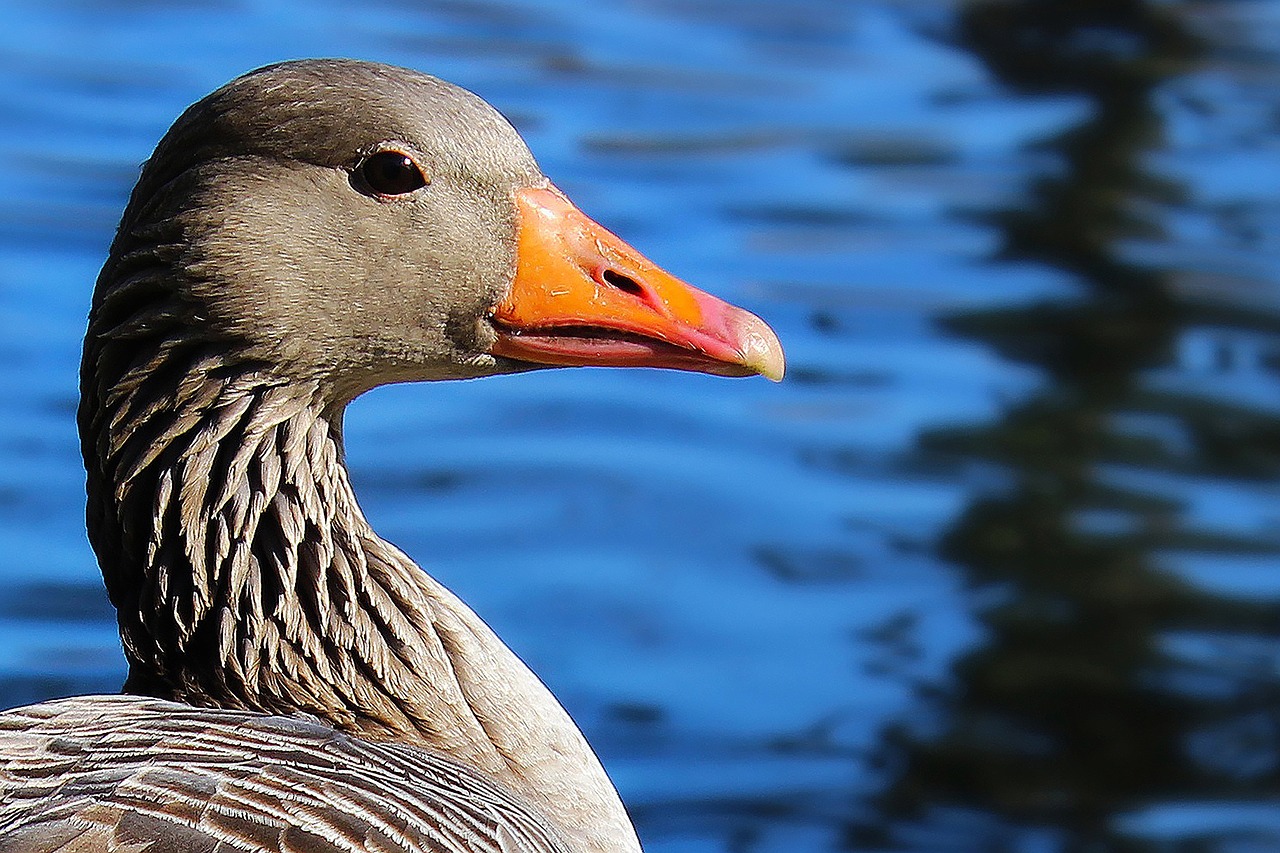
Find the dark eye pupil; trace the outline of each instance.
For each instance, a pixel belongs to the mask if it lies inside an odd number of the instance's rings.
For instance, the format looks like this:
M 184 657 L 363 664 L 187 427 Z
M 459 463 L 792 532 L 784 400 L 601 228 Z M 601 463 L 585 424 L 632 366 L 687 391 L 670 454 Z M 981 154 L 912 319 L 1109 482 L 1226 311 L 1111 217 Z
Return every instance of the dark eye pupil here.
M 370 189 L 381 195 L 402 195 L 413 191 L 425 185 L 426 181 L 422 172 L 413 159 L 404 153 L 393 151 L 383 151 L 366 158 L 359 166 L 362 177 Z

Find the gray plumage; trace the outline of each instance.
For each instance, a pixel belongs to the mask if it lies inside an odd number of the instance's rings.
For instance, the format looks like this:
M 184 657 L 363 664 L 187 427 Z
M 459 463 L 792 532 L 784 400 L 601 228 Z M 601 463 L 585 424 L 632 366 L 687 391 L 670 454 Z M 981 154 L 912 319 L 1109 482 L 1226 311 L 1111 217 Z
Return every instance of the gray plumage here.
M 133 851 L 523 850 L 638 851 L 640 847 L 616 793 L 580 732 L 542 684 L 469 609 L 369 527 L 353 495 L 343 460 L 341 414 L 351 398 L 383 382 L 465 378 L 525 368 L 488 354 L 495 336 L 485 314 L 510 285 L 515 263 L 515 189 L 547 183 L 513 128 L 479 98 L 433 78 L 388 66 L 334 60 L 287 63 L 245 75 L 193 106 L 175 123 L 143 170 L 95 290 L 84 354 L 79 420 L 88 478 L 88 528 L 119 622 L 129 672 L 125 692 L 156 698 L 86 697 L 0 714 L 0 851 Z M 431 191 L 389 200 L 356 191 L 353 170 L 362 159 L 385 147 L 409 152 L 422 164 Z M 287 829 L 298 814 L 326 830 Z M 306 765 L 295 779 L 282 768 L 290 755 Z M 274 805 L 245 806 L 251 790 Z M 147 831 L 169 831 L 149 847 Z
M 567 853 L 569 848 L 537 812 L 476 771 L 407 745 L 364 741 L 307 719 L 198 708 L 143 697 L 117 696 L 59 700 L 0 715 L 0 734 L 5 745 L 5 804 L 0 810 L 0 853 L 89 853 L 93 851 L 150 851 L 172 853 L 231 853 L 249 850 L 306 851 L 310 853 L 438 853 Z

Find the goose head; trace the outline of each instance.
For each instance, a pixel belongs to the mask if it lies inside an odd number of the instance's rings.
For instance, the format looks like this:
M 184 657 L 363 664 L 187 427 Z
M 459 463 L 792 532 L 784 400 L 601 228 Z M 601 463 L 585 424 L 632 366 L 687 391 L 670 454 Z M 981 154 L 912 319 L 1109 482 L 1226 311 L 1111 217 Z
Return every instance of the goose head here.
M 386 382 L 464 378 L 550 366 L 657 366 L 725 375 L 783 375 L 783 354 L 775 334 L 757 317 L 703 293 L 665 272 L 580 211 L 543 175 L 519 134 L 496 110 L 466 90 L 408 69 L 346 60 L 309 60 L 272 65 L 237 79 L 192 106 L 175 123 L 143 170 L 99 284 L 95 324 L 103 335 L 122 325 L 138 335 L 162 321 L 169 336 L 196 335 L 235 351 L 239 357 L 327 389 L 334 406 Z M 168 269 L 166 307 L 147 316 L 128 298 L 124 307 L 105 307 L 111 290 L 137 281 L 159 262 Z

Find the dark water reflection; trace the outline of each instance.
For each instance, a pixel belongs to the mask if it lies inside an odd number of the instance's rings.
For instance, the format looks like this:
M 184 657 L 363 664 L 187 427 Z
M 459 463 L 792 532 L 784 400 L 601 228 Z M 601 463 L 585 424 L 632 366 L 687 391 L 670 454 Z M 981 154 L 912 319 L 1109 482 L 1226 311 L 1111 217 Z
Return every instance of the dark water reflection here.
M 551 683 L 603 754 L 651 851 L 1227 851 L 1280 849 L 1280 180 L 1275 162 L 1280 96 L 1280 2 L 979 2 L 668 0 L 589 5 L 568 0 L 50 4 L 0 4 L 0 154 L 0 438 L 0 706 L 118 687 L 123 674 L 112 618 L 82 535 L 82 480 L 72 423 L 77 353 L 88 289 L 140 160 L 181 107 L 239 71 L 290 55 L 351 55 L 412 65 L 474 87 L 512 116 L 551 175 L 593 213 L 681 275 L 767 316 L 788 345 L 791 374 L 781 387 L 657 373 L 557 372 L 476 383 L 385 389 L 355 403 L 347 425 L 354 479 L 374 525 L 462 594 Z
M 1141 2 L 1035 2 L 975 3 L 960 16 L 959 37 L 1001 80 L 1020 91 L 1083 94 L 1092 105 L 1092 118 L 1046 144 L 1056 169 L 1034 183 L 1030 198 L 1000 214 L 1001 257 L 1049 264 L 1069 272 L 1081 289 L 1074 301 L 948 315 L 946 327 L 1045 371 L 1047 387 L 989 423 L 928 432 L 920 446 L 964 465 L 997 465 L 1008 485 L 971 503 L 942 539 L 942 554 L 966 571 L 988 639 L 956 662 L 952 683 L 928 699 L 930 725 L 891 725 L 879 752 L 891 781 L 868 822 L 857 825 L 855 846 L 892 840 L 909 849 L 1166 850 L 1276 849 L 1280 844 L 1280 602 L 1233 588 L 1227 595 L 1176 570 L 1179 555 L 1218 556 L 1224 569 L 1237 559 L 1280 571 L 1280 532 L 1273 523 L 1225 533 L 1195 517 L 1176 479 L 1268 485 L 1272 494 L 1280 473 L 1280 421 L 1275 398 L 1227 399 L 1163 382 L 1170 371 L 1202 370 L 1227 382 L 1238 369 L 1230 340 L 1263 345 L 1249 360 L 1274 390 L 1276 317 L 1272 305 L 1179 287 L 1179 268 L 1134 260 L 1128 241 L 1173 242 L 1162 222 L 1169 208 L 1188 203 L 1188 188 L 1152 169 L 1150 156 L 1167 144 L 1166 121 L 1157 103 L 1163 85 L 1199 64 L 1240 58 L 1200 40 L 1187 9 Z M 1178 351 L 1189 337 L 1205 334 L 1222 342 L 1207 366 L 1188 365 Z M 1274 282 L 1261 281 L 1259 297 L 1274 300 Z

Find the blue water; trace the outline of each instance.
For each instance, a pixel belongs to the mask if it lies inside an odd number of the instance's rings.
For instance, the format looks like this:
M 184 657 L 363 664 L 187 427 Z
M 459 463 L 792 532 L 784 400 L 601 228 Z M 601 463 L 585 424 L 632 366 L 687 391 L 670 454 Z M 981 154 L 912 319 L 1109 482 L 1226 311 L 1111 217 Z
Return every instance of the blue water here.
M 0 3 L 0 706 L 119 687 L 124 663 L 83 528 L 82 476 L 73 423 L 78 352 L 91 285 L 141 161 L 183 107 L 236 74 L 285 57 L 344 55 L 414 66 L 476 90 L 513 118 L 549 175 L 587 211 L 678 275 L 766 317 L 786 344 L 791 375 L 784 384 L 643 371 L 566 370 L 466 383 L 380 389 L 353 404 L 346 429 L 355 483 L 372 522 L 480 612 L 556 691 L 596 744 L 654 853 L 830 850 L 1229 851 L 1280 849 L 1280 2 L 943 3 L 735 0 L 377 2 Z

